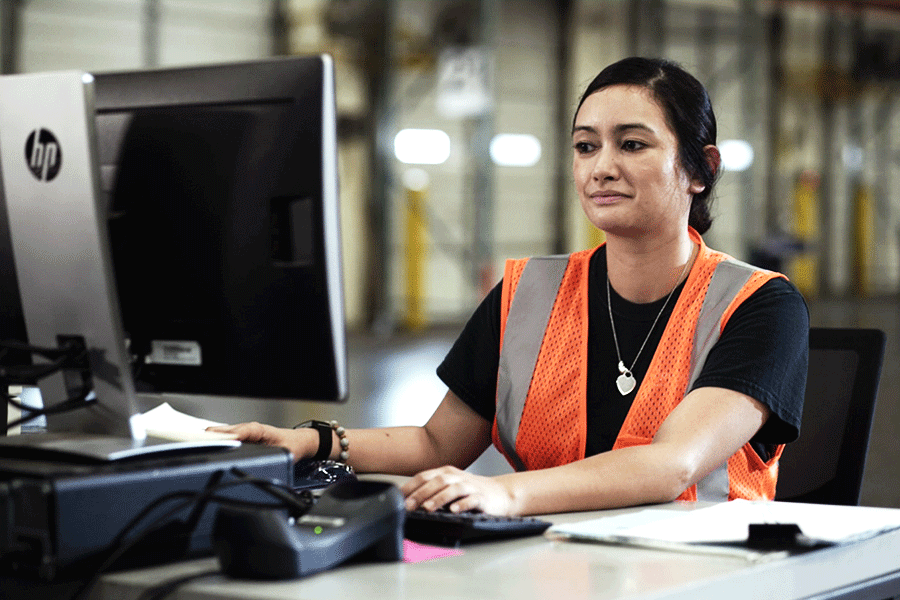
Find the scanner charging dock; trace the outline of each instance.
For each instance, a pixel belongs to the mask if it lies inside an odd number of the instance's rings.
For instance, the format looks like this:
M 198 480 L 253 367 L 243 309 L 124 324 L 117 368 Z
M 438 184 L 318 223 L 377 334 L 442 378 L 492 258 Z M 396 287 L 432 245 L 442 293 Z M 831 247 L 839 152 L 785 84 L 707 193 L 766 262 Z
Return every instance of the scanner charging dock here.
M 405 517 L 403 497 L 398 487 L 390 483 L 366 480 L 339 482 L 326 488 L 310 511 L 298 518 L 293 518 L 284 510 L 223 506 L 219 508 L 213 525 L 213 545 L 224 573 L 237 578 L 260 579 L 284 579 L 297 578 L 332 568 L 351 559 L 364 557 L 384 561 L 398 561 L 403 559 L 403 536 Z

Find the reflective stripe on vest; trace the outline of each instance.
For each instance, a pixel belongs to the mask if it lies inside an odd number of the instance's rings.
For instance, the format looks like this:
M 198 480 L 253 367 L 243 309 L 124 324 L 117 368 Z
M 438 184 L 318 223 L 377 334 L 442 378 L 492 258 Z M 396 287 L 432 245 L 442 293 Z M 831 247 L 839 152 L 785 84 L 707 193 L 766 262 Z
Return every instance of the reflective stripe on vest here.
M 717 265 L 710 282 L 697 323 L 692 351 L 690 380 L 686 392 L 691 390 L 702 370 L 709 352 L 719 339 L 722 327 L 722 317 L 731 303 L 757 269 L 732 257 Z M 696 484 L 697 500 L 720 501 L 728 500 L 730 486 L 727 460 Z
M 525 465 L 514 449 L 527 396 L 534 374 L 535 366 L 559 287 L 568 263 L 568 256 L 530 258 L 523 271 L 509 309 L 500 356 L 497 397 L 497 432 L 505 454 L 518 471 L 525 470 Z M 699 315 L 693 343 L 689 384 L 685 392 L 689 391 L 701 372 L 709 352 L 719 339 L 722 326 L 722 318 L 732 302 L 757 269 L 747 264 L 729 257 L 717 265 L 711 278 Z M 727 500 L 729 493 L 727 461 L 697 484 L 697 500 Z
M 544 335 L 568 261 L 568 256 L 533 257 L 526 264 L 515 295 L 511 304 L 500 355 L 497 389 L 497 419 L 499 436 L 504 449 L 517 471 L 525 471 L 525 467 L 515 450 L 515 444 L 525 403 Z

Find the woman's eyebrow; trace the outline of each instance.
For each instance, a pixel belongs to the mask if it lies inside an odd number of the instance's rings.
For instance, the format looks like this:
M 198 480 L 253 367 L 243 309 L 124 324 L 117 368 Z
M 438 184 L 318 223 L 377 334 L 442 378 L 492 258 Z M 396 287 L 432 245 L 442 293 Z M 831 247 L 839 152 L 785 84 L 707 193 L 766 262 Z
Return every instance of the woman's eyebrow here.
M 650 127 L 642 123 L 628 123 L 617 125 L 612 129 L 617 135 L 631 130 L 640 130 L 651 134 L 655 134 L 655 131 Z M 577 125 L 573 127 L 572 134 L 580 132 L 585 132 L 596 135 L 598 133 L 597 129 L 589 125 Z
M 655 131 L 650 127 L 642 123 L 631 123 L 629 124 L 624 124 L 618 125 L 613 129 L 617 133 L 622 133 L 626 131 L 635 130 L 639 130 L 644 131 L 651 134 L 655 134 Z
M 577 125 L 573 127 L 572 133 L 573 135 L 578 132 L 584 132 L 597 135 L 597 130 L 593 127 L 586 125 Z

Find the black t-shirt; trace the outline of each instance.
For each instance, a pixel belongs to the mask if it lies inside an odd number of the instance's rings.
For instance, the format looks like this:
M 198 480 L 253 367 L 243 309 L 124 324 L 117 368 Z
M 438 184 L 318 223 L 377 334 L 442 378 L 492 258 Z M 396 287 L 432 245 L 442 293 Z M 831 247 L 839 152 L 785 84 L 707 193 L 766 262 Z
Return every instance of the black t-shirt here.
M 751 441 L 762 458 L 766 460 L 773 445 L 790 442 L 798 438 L 807 371 L 809 315 L 803 297 L 789 281 L 779 277 L 764 284 L 734 311 L 715 346 L 710 350 L 705 364 L 692 389 L 711 386 L 726 388 L 753 397 L 771 410 L 769 419 Z M 611 449 L 647 369 L 684 284 L 677 288 L 651 333 L 632 370 L 637 382 L 635 391 L 623 397 L 615 386 L 619 371 L 607 305 L 605 247 L 600 247 L 590 258 L 588 293 L 589 310 L 586 456 Z M 501 283 L 496 286 L 480 304 L 437 370 L 438 375 L 451 391 L 488 421 L 494 419 L 500 342 L 500 323 Z M 631 303 L 620 297 L 613 288 L 611 295 L 612 309 L 623 363 L 632 363 L 667 298 L 645 304 Z

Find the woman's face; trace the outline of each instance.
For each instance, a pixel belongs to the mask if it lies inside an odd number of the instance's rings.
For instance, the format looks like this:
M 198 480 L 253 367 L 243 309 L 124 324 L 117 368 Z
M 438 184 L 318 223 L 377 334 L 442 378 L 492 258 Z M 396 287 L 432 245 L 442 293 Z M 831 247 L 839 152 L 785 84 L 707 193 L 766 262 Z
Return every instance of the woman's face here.
M 691 197 L 703 189 L 702 183 L 691 180 L 681 165 L 677 138 L 668 125 L 663 111 L 647 88 L 631 85 L 616 85 L 599 90 L 585 99 L 576 116 L 573 132 L 573 174 L 582 207 L 592 224 L 611 235 L 636 236 L 647 234 L 682 233 L 686 230 Z

